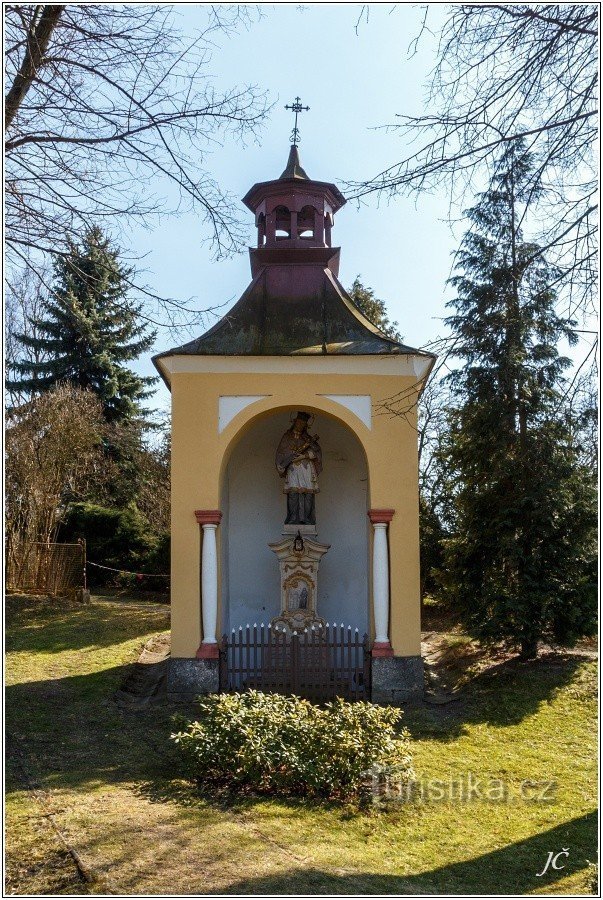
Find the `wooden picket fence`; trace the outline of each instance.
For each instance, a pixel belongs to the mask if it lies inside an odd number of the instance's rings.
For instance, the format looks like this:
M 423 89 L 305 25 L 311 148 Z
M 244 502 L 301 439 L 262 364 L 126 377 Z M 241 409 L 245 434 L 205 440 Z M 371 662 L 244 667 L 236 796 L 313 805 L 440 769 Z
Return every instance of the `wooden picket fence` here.
M 30 542 L 20 546 L 17 551 L 13 548 L 6 553 L 6 585 L 8 590 L 49 595 L 66 595 L 85 587 L 86 550 L 84 541 L 74 544 L 58 543 Z
M 290 634 L 283 630 L 262 625 L 247 625 L 224 635 L 220 645 L 220 690 L 229 692 L 252 689 L 283 694 L 293 694 L 318 702 L 340 697 L 349 700 L 370 700 L 371 658 L 368 634 L 360 637 L 358 630 L 343 626 L 329 625 L 307 629 L 303 632 Z

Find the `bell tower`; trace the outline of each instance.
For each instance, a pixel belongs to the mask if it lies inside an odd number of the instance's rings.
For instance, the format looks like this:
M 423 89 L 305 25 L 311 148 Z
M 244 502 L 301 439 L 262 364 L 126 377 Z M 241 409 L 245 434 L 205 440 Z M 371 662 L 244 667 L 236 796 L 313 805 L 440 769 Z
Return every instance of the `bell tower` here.
M 285 169 L 278 179 L 254 185 L 242 200 L 254 214 L 257 231 L 257 250 L 331 248 L 331 236 L 335 213 L 346 203 L 345 198 L 334 184 L 311 180 L 300 163 L 298 147 L 294 144 L 290 149 L 288 161 Z
M 295 123 L 291 135 L 291 146 L 287 164 L 279 179 L 254 185 L 243 199 L 246 206 L 254 213 L 257 230 L 257 250 L 278 248 L 287 249 L 330 248 L 335 213 L 345 204 L 346 200 L 334 184 L 314 181 L 309 177 L 301 165 L 298 148 L 299 141 L 298 114 L 310 108 L 302 105 L 300 98 L 296 97 L 293 103 L 284 107 L 295 114 Z

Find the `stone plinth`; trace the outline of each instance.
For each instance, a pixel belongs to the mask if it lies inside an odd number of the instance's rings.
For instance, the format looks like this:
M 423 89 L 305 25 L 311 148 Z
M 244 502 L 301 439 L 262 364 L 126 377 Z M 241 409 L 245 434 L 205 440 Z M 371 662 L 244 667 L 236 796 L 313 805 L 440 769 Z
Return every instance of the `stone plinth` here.
M 288 535 L 295 535 L 299 532 L 303 536 L 309 535 L 310 536 L 317 536 L 317 529 L 316 525 L 308 524 L 307 525 L 301 524 L 283 524 L 282 533 Z
M 378 703 L 396 704 L 404 702 L 418 702 L 423 698 L 424 686 L 423 660 L 421 656 L 400 657 L 396 656 L 373 656 L 372 663 L 372 701 Z
M 194 699 L 196 696 L 219 692 L 219 659 L 201 659 L 169 658 L 168 663 L 167 688 L 168 699 L 183 700 Z

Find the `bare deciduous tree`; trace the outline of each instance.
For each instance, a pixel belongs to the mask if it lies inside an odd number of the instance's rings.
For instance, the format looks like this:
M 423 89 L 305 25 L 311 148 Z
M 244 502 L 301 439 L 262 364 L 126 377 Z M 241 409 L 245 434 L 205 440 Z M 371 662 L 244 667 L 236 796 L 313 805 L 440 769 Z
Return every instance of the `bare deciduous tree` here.
M 564 399 L 564 409 L 571 429 L 574 448 L 581 463 L 588 468 L 596 479 L 598 473 L 599 435 L 598 371 L 596 365 L 587 357 L 583 366 L 576 371 L 566 391 Z
M 150 523 L 152 529 L 157 533 L 169 533 L 170 529 L 171 494 L 171 454 L 170 425 L 169 421 L 163 423 L 159 440 L 152 446 L 147 446 L 140 456 L 140 476 L 141 486 L 137 499 L 137 506 Z
M 45 295 L 42 281 L 29 269 L 23 269 L 14 273 L 16 277 L 7 279 L 5 294 L 5 369 L 9 379 L 15 374 L 15 362 L 27 360 L 36 363 L 42 362 L 46 357 L 46 353 L 41 348 L 26 347 L 15 336 L 21 333 L 34 338 L 38 336 L 36 322 L 42 318 Z M 24 403 L 28 394 L 7 385 L 7 393 L 10 407 Z M 42 279 L 47 280 L 49 276 L 42 270 Z
M 596 166 L 598 51 L 598 10 L 595 4 L 453 4 L 439 37 L 438 62 L 432 73 L 426 103 L 429 113 L 419 116 L 398 115 L 395 127 L 411 148 L 403 158 L 368 181 L 353 185 L 357 198 L 376 191 L 391 194 L 426 190 L 444 185 L 449 191 L 453 207 L 482 188 L 491 175 L 504 147 L 523 137 L 527 148 L 540 162 L 532 177 L 534 192 L 539 194 L 537 206 L 528 204 L 540 222 L 539 249 L 561 268 L 560 282 L 569 286 L 562 294 L 570 318 L 578 306 L 588 314 L 592 311 L 596 263 Z M 427 28 L 427 6 L 422 27 Z
M 178 188 L 180 210 L 187 205 L 197 210 L 206 222 L 216 254 L 226 254 L 241 247 L 240 223 L 230 196 L 213 179 L 206 167 L 207 151 L 228 136 L 242 139 L 255 133 L 267 111 L 265 95 L 252 85 L 220 92 L 213 87 L 209 68 L 217 32 L 228 33 L 254 16 L 253 7 L 230 5 L 198 6 L 199 18 L 205 22 L 200 33 L 189 41 L 176 26 L 177 8 L 160 4 L 9 5 L 5 6 L 6 85 L 5 110 L 6 167 L 6 234 L 9 259 L 39 271 L 40 257 L 67 251 L 69 242 L 95 225 L 148 215 L 166 208 L 156 194 L 167 181 Z
M 53 540 L 65 509 L 67 501 L 81 497 L 93 479 L 104 477 L 101 441 L 104 425 L 101 404 L 92 394 L 68 385 L 60 385 L 38 396 L 9 414 L 6 433 L 6 528 L 8 555 L 12 564 L 23 554 L 23 547 L 28 542 Z

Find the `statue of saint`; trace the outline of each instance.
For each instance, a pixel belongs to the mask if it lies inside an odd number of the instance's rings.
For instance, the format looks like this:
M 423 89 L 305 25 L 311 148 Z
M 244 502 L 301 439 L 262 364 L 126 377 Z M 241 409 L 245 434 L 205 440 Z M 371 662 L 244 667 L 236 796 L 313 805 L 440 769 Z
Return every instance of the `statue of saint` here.
M 276 452 L 276 467 L 280 476 L 285 479 L 284 492 L 287 496 L 287 517 L 284 524 L 315 525 L 315 494 L 319 491 L 318 476 L 322 470 L 322 455 L 318 435 L 309 435 L 308 430 L 309 413 L 298 412 L 294 422 L 281 439 Z

